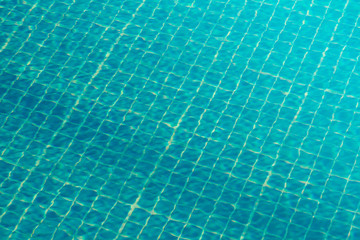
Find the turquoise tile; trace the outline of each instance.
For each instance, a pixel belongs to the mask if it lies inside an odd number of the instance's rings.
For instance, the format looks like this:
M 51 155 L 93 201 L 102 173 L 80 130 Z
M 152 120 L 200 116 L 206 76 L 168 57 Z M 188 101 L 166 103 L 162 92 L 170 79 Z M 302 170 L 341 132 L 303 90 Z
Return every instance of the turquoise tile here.
M 0 11 L 3 40 L 1 45 L 0 90 L 0 187 L 3 194 L 0 215 L 1 238 L 23 239 L 27 238 L 46 239 L 89 238 L 114 239 L 343 239 L 355 239 L 358 235 L 358 152 L 359 48 L 360 35 L 356 1 L 341 2 L 326 0 L 317 2 L 280 0 L 220 1 L 161 1 L 157 0 L 135 1 L 54 1 L 29 0 L 4 2 Z

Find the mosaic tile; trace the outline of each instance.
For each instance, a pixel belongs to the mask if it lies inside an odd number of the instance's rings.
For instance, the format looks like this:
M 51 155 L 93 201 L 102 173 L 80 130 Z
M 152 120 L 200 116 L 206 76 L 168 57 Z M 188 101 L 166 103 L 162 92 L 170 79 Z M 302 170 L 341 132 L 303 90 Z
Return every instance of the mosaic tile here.
M 0 7 L 0 67 L 0 229 L 0 238 L 27 239 L 331 239 L 356 239 L 359 234 L 359 123 L 359 46 L 360 37 L 358 7 L 355 1 L 222 0 L 200 1 L 123 0 L 119 1 L 68 1 L 25 0 L 1 2 Z

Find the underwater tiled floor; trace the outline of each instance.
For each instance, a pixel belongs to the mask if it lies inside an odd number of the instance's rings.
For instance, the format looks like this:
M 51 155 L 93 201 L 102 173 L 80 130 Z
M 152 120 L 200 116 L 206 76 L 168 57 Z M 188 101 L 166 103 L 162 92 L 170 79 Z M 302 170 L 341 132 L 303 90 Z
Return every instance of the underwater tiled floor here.
M 0 2 L 0 239 L 255 239 L 360 239 L 360 172 L 359 153 L 360 131 L 360 20 L 360 6 L 357 0 L 258 0 L 7 0 Z

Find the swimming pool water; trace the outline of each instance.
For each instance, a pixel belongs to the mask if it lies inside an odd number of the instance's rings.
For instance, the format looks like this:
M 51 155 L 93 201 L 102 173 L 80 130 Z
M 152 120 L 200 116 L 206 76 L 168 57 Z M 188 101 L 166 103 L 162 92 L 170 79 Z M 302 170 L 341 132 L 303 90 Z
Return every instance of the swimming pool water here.
M 359 160 L 360 124 L 360 20 L 360 6 L 356 0 L 258 0 L 7 0 L 0 3 L 0 239 L 273 239 L 360 239 L 360 167 Z

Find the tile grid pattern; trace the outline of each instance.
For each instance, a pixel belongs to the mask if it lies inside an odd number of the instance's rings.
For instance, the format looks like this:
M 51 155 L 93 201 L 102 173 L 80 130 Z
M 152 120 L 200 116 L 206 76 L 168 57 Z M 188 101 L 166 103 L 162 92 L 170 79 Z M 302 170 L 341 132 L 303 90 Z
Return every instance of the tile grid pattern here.
M 349 0 L 343 3 L 332 1 L 220 1 L 214 0 L 204 3 L 197 1 L 45 1 L 29 0 L 22 3 L 2 3 L 0 10 L 2 34 L 1 53 L 3 66 L 0 70 L 1 113 L 1 192 L 0 217 L 1 237 L 19 239 L 93 238 L 98 239 L 251 239 L 355 239 L 360 233 L 359 215 L 358 126 L 359 121 L 357 84 L 359 79 L 358 44 L 360 38 L 356 2 Z
M 72 201 L 70 207 L 63 217 L 56 226 L 55 230 L 53 231 L 51 239 L 53 239 L 59 228 L 66 219 L 68 215 L 75 203 L 78 198 L 82 192 L 83 188 L 86 192 L 86 187 L 85 187 L 90 179 L 89 177 L 82 186 L 77 186 L 81 189 Z M 51 200 L 51 203 L 45 211 L 44 214 L 44 218 L 40 221 L 40 225 L 45 219 L 45 216 L 53 205 L 59 195 L 61 190 L 68 184 L 67 182 L 74 172 L 72 171 L 69 175 L 67 180 L 64 183 L 62 187 L 58 190 L 58 194 Z M 85 85 L 83 92 L 86 92 L 88 86 L 91 86 L 92 82 L 96 77 L 99 72 L 102 68 L 106 59 L 107 61 L 108 53 L 102 63 L 100 63 L 92 77 L 89 81 L 87 86 Z M 81 222 L 79 226 L 74 233 L 76 236 L 84 223 L 83 218 L 85 218 L 93 207 L 92 203 L 89 209 L 84 215 L 81 220 Z M 94 142 L 95 135 L 89 140 L 89 144 L 85 148 L 84 152 L 88 151 L 88 150 L 92 145 L 90 144 Z M 84 124 L 83 120 L 79 125 L 78 129 L 75 134 L 74 138 L 79 135 L 80 131 Z M 98 103 L 99 97 L 93 102 L 95 102 L 89 111 L 89 115 L 93 111 L 95 107 Z M 67 152 L 72 143 L 71 141 L 60 158 L 60 161 Z M 74 109 L 80 101 L 83 95 L 79 95 L 77 99 L 75 104 L 73 108 Z M 99 166 L 97 161 L 95 165 L 89 175 L 91 176 L 94 174 L 94 170 Z M 99 132 L 103 123 L 104 119 L 95 130 Z M 81 156 L 79 160 L 75 164 L 75 166 L 85 159 Z M 32 238 L 36 231 L 37 227 L 32 231 Z M 101 35 L 98 42 L 98 44 L 103 37 L 105 35 Z M 64 121 L 60 128 L 65 126 L 66 121 Z M 114 45 L 118 43 L 119 38 L 115 40 Z M 99 195 L 95 198 L 93 203 L 98 199 Z M 108 26 L 104 31 L 103 34 L 108 30 Z M 71 116 L 71 110 L 69 114 Z M 109 26 L 113 23 L 112 21 Z M 104 88 L 106 89 L 107 84 Z M 99 16 L 101 13 L 99 11 Z M 108 1 L 106 4 L 110 2 Z M 112 49 L 109 50 L 112 51 Z M 76 79 L 76 74 L 75 77 Z
M 345 131 L 345 135 L 342 139 L 340 145 L 340 149 L 343 145 L 345 140 L 345 136 L 346 136 L 352 123 L 354 119 L 354 116 L 350 121 L 348 126 Z M 329 232 L 327 232 L 325 237 L 328 238 L 330 233 L 332 229 L 333 222 L 338 211 L 337 209 L 330 221 L 331 222 L 329 226 Z M 338 66 L 339 61 L 343 54 L 346 47 L 346 44 L 341 50 L 337 64 Z M 332 169 L 336 167 L 335 165 L 335 161 L 334 161 L 331 167 L 330 174 L 331 176 L 333 171 Z M 330 129 L 328 127 L 328 129 L 323 140 L 325 142 L 326 138 L 328 135 Z M 344 194 L 344 192 L 343 191 L 338 201 L 338 203 L 340 203 Z M 347 239 L 351 238 L 351 233 L 349 228 L 349 231 L 347 235 Z M 345 179 L 349 180 L 350 175 L 353 170 L 353 168 L 352 167 L 351 171 L 348 176 L 343 179 Z M 330 178 L 328 178 L 325 183 L 325 186 L 332 183 L 329 183 Z M 339 24 L 340 20 L 344 17 L 344 12 L 343 12 L 338 21 Z M 335 115 L 333 112 L 331 121 L 335 121 Z M 339 105 L 340 104 L 344 97 L 344 95 L 342 95 L 339 101 Z M 352 36 L 353 32 L 355 28 L 355 25 L 350 34 L 350 39 Z M 335 159 L 338 159 L 340 152 L 338 152 L 335 157 Z M 345 5 L 345 9 L 348 7 L 349 1 L 347 1 Z M 324 197 L 324 190 L 321 194 L 321 198 Z M 310 234 L 309 233 L 309 229 L 307 229 L 306 235 Z M 322 144 L 320 147 L 320 152 L 324 145 Z M 318 210 L 318 208 L 316 208 L 314 214 L 316 214 Z M 339 70 L 335 67 L 334 73 Z M 359 104 L 360 103 L 357 103 L 355 109 L 357 109 Z M 359 20 L 359 17 L 357 17 L 356 22 L 360 21 Z M 348 82 L 349 80 L 346 81 L 346 86 L 348 86 Z M 338 24 L 335 26 L 335 30 L 337 29 L 338 25 Z M 346 189 L 346 187 L 347 183 L 345 183 L 344 189 Z M 334 37 L 334 34 L 331 39 L 332 41 Z M 358 155 L 358 151 L 357 150 L 356 155 Z M 357 209 L 359 209 L 359 205 L 358 204 Z M 355 70 L 353 67 L 352 72 Z M 316 76 L 317 72 L 315 72 Z M 325 53 L 323 54 L 326 54 L 326 50 Z M 340 207 L 339 204 L 338 207 Z
M 312 170 L 315 166 L 316 162 L 314 162 L 314 163 L 307 179 L 306 180 L 304 185 L 301 191 L 301 194 L 303 194 L 306 187 L 309 182 L 311 176 Z M 295 208 L 295 211 L 292 212 L 289 222 L 291 223 L 296 213 L 297 213 L 300 202 L 300 197 L 297 201 Z M 294 237 L 298 237 L 303 236 L 300 234 L 304 234 L 304 228 L 300 226 L 297 226 L 298 228 L 297 230 L 299 235 L 297 236 L 292 236 Z M 308 129 L 304 138 L 302 139 L 301 144 L 299 150 L 299 155 L 302 148 L 302 146 L 309 133 L 309 129 Z M 302 105 L 303 105 L 306 99 L 306 94 L 303 100 L 300 107 L 295 116 L 295 120 L 297 117 L 302 109 Z M 289 232 L 289 229 L 292 225 L 288 224 L 287 223 L 286 232 L 289 233 L 296 232 L 295 231 L 291 231 Z M 289 176 L 291 175 L 294 169 L 294 166 L 296 166 L 297 158 L 294 165 L 293 166 L 290 171 Z M 319 68 L 321 64 L 324 58 L 320 59 Z M 315 40 L 317 33 L 318 35 L 318 31 L 317 30 L 314 38 Z M 314 41 L 312 41 L 310 45 L 310 47 L 313 45 Z M 319 106 L 321 106 L 323 98 L 322 98 L 320 103 Z M 326 54 L 326 50 L 323 54 L 323 58 Z M 316 73 L 315 71 L 313 79 L 316 76 L 317 72 Z M 313 123 L 313 118 L 310 124 L 310 125 L 310 127 Z M 286 188 L 287 180 L 284 185 L 285 189 Z M 315 115 L 318 110 L 317 108 L 314 113 Z M 289 130 L 292 126 L 292 123 L 289 127 Z M 322 22 L 321 22 L 318 29 L 320 28 Z M 310 229 L 309 227 L 306 231 L 307 231 L 311 230 Z M 277 208 L 275 207 L 274 212 Z M 300 227 L 301 230 L 299 231 L 299 227 Z M 325 135 L 324 139 L 327 136 Z M 285 139 L 287 136 L 286 134 Z M 332 2 L 328 3 L 331 4 L 331 3 Z M 279 203 L 280 202 L 276 203 L 279 204 Z M 325 14 L 327 13 L 326 11 Z

